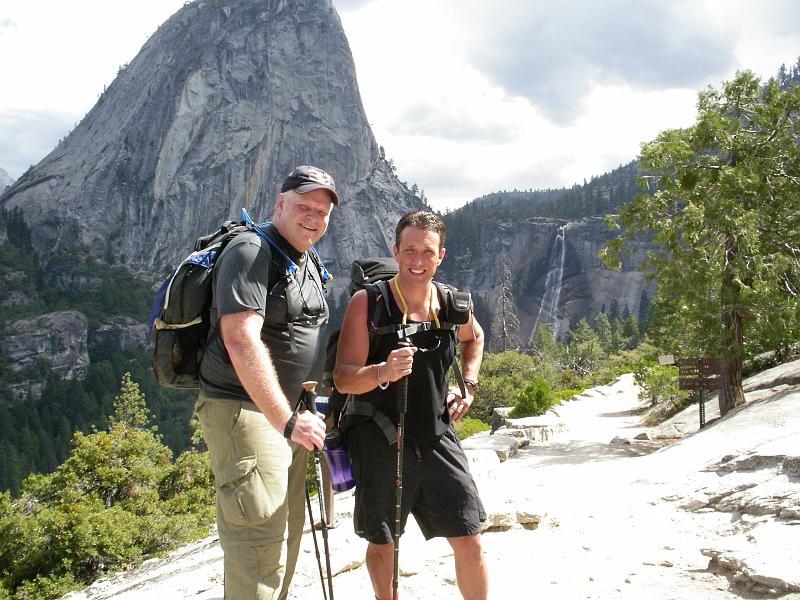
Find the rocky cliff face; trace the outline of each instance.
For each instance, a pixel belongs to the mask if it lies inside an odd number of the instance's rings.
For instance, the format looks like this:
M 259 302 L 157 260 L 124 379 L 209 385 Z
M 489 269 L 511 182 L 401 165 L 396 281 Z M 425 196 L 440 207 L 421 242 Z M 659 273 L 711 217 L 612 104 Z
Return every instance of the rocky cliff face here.
M 523 344 L 529 339 L 536 323 L 553 325 L 562 334 L 581 318 L 589 318 L 602 311 L 608 312 L 615 300 L 622 314 L 625 310 L 637 316 L 643 289 L 652 295 L 653 287 L 645 281 L 643 273 L 633 270 L 645 256 L 646 244 L 642 241 L 630 255 L 622 271 L 605 269 L 598 257 L 598 251 L 616 234 L 607 228 L 601 217 L 589 217 L 576 221 L 566 221 L 542 218 L 511 222 L 486 221 L 480 231 L 480 251 L 454 256 L 449 254 L 442 266 L 442 280 L 452 281 L 456 285 L 473 293 L 477 312 L 486 329 L 491 324 L 491 312 L 499 294 L 501 256 L 508 255 L 511 262 L 514 297 L 520 323 L 520 333 Z
M 243 206 L 257 219 L 269 218 L 279 184 L 296 164 L 317 164 L 333 174 L 344 202 L 334 212 L 329 233 L 318 247 L 334 279 L 333 305 L 340 304 L 353 258 L 388 254 L 397 218 L 409 209 L 422 207 L 420 200 L 401 184 L 380 154 L 361 105 L 352 57 L 338 17 L 329 0 L 197 0 L 185 6 L 157 30 L 71 134 L 0 196 L 0 204 L 5 210 L 19 209 L 35 235 L 31 239 L 46 261 L 80 244 L 96 257 L 154 280 L 186 253 L 198 235 L 214 230 L 225 219 L 238 217 Z M 635 315 L 644 283 L 641 274 L 630 271 L 612 272 L 601 267 L 595 253 L 609 235 L 598 218 L 574 222 L 535 219 L 488 224 L 481 231 L 480 252 L 447 257 L 443 279 L 475 292 L 477 311 L 487 328 L 497 292 L 500 255 L 511 255 L 516 300 L 525 340 L 542 316 L 542 298 L 558 290 L 553 318 L 563 329 L 582 316 L 590 316 L 615 299 Z M 90 342 L 112 349 L 144 341 L 136 324 L 111 322 L 90 334 Z M 96 278 L 52 260 L 44 266 L 50 280 L 65 289 L 97 287 Z M 71 368 L 62 367 L 66 376 L 79 376 L 85 369 L 84 352 L 77 351 Z M 18 293 L 0 299 L 2 305 L 24 305 L 27 297 Z M 5 356 L 23 366 L 29 355 L 17 348 Z M 555 263 L 563 264 L 557 286 L 546 283 Z M 563 260 L 556 256 L 554 240 L 563 227 Z M 85 326 L 66 347 L 86 346 Z M 41 322 L 43 336 L 52 325 Z
M 8 323 L 0 341 L 0 356 L 7 360 L 12 371 L 19 371 L 34 366 L 37 360 L 42 359 L 49 363 L 53 371 L 65 380 L 83 377 L 89 364 L 87 349 L 88 319 L 78 311 L 69 310 L 51 313 L 30 319 L 22 319 Z
M 14 181 L 6 171 L 0 166 L 0 193 L 2 193 L 5 188 L 11 185 Z
M 28 224 L 36 230 L 35 245 L 46 255 L 61 253 L 78 243 L 86 246 L 96 256 L 127 267 L 139 274 L 154 275 L 184 255 L 198 235 L 215 229 L 222 220 L 238 217 L 243 206 L 257 219 L 269 218 L 279 184 L 296 164 L 317 164 L 333 174 L 344 202 L 332 217 L 331 232 L 321 243 L 319 249 L 342 284 L 354 257 L 386 252 L 396 217 L 421 203 L 397 179 L 380 156 L 360 100 L 351 53 L 340 22 L 329 0 L 196 0 L 177 12 L 149 39 L 135 59 L 126 66 L 75 130 L 52 152 L 8 189 L 0 201 L 5 209 L 21 208 Z

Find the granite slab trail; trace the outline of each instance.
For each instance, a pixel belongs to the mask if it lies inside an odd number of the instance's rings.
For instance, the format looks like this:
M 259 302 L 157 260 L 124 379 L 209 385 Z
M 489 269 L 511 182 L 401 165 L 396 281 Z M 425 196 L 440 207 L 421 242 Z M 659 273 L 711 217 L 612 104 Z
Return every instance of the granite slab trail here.
M 520 434 L 512 421 L 494 435 L 482 434 L 463 442 L 490 518 L 481 539 L 490 575 L 490 598 L 693 600 L 778 597 L 800 600 L 800 571 L 796 567 L 800 543 L 800 361 L 783 369 L 791 374 L 764 378 L 748 394 L 748 404 L 696 431 L 696 405 L 656 428 L 642 426 L 643 405 L 631 375 L 588 391 L 540 418 L 549 433 Z M 219 547 L 212 536 L 172 559 L 168 557 L 94 585 L 71 599 L 194 598 L 203 600 L 223 598 Z M 459 598 L 451 551 L 445 540 L 425 541 L 411 518 L 401 543 L 400 598 L 435 600 Z M 337 527 L 329 531 L 335 594 L 338 599 L 374 598 L 364 563 L 365 544 L 352 531 L 352 492 L 336 496 Z M 290 595 L 292 599 L 309 600 L 323 597 L 309 527 Z M 707 406 L 709 419 L 715 419 L 713 406 Z

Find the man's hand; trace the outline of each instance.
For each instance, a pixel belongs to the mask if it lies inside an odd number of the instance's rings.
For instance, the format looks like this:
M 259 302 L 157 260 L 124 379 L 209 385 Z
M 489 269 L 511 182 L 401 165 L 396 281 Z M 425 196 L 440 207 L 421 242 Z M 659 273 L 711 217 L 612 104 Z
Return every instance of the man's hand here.
M 467 412 L 473 401 L 473 396 L 466 392 L 466 397 L 462 398 L 460 390 L 456 387 L 451 387 L 448 393 L 447 400 L 448 408 L 452 422 L 455 422 L 461 419 Z
M 303 411 L 298 414 L 291 436 L 291 440 L 301 445 L 311 452 L 315 447 L 322 450 L 325 440 L 325 429 L 324 416 L 320 414 L 315 414 L 309 411 Z
M 391 351 L 381 369 L 381 376 L 384 381 L 395 382 L 402 378 L 411 374 L 413 363 L 413 356 L 418 349 L 413 346 L 398 348 Z

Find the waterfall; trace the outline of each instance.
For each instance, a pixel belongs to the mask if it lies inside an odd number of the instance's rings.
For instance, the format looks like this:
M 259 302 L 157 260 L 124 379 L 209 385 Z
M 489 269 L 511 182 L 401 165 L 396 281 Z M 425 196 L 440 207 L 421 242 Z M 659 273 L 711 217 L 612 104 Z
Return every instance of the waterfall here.
M 535 336 L 536 330 L 543 315 L 552 322 L 554 339 L 558 337 L 561 322 L 558 317 L 559 303 L 562 285 L 566 244 L 565 243 L 565 226 L 558 227 L 558 229 L 549 254 L 550 258 L 545 284 L 545 289 L 531 335 L 531 341 Z

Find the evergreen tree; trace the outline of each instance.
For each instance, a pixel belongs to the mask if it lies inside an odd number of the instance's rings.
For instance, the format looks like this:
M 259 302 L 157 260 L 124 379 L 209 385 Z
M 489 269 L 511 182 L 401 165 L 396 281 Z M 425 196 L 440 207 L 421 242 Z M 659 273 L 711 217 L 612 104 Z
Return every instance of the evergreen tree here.
M 146 429 L 150 421 L 150 415 L 146 405 L 144 395 L 140 392 L 139 385 L 131 379 L 130 372 L 126 372 L 123 376 L 120 386 L 120 391 L 113 399 L 114 415 L 109 417 L 109 422 L 111 426 L 120 425 L 136 429 Z
M 639 305 L 638 318 L 637 320 L 639 325 L 640 331 L 643 332 L 647 330 L 647 324 L 649 316 L 649 310 L 651 301 L 646 289 L 642 289 Z
M 639 325 L 633 315 L 630 315 L 624 320 L 622 334 L 625 341 L 625 348 L 630 349 L 636 347 L 640 340 L 640 336 Z
M 618 318 L 614 318 L 610 324 L 611 338 L 611 342 L 609 350 L 611 354 L 618 352 L 620 349 L 628 347 L 626 343 L 627 342 L 622 321 Z
M 501 260 L 501 268 L 500 289 L 493 313 L 491 335 L 491 343 L 494 352 L 504 352 L 510 350 L 519 350 L 521 346 L 519 335 L 519 322 L 516 311 L 512 290 L 512 275 L 510 265 L 510 258 L 505 254 Z
M 568 362 L 567 366 L 581 376 L 587 375 L 598 365 L 605 355 L 598 335 L 588 323 L 585 319 L 581 319 L 570 333 L 570 340 L 568 346 Z
M 605 353 L 609 353 L 612 348 L 612 333 L 611 324 L 607 315 L 601 312 L 596 315 L 595 318 L 594 328 L 599 342 L 602 349 Z
M 608 313 L 608 321 L 612 321 L 616 318 L 620 318 L 620 314 L 619 303 L 617 298 L 613 298 Z
M 650 231 L 658 248 L 643 266 L 657 275 L 658 295 L 674 308 L 673 317 L 689 327 L 668 327 L 672 340 L 664 340 L 677 350 L 693 345 L 709 356 L 723 355 L 719 401 L 722 414 L 743 403 L 742 374 L 744 358 L 760 351 L 785 347 L 788 341 L 800 339 L 800 213 L 797 209 L 800 199 L 800 88 L 796 84 L 782 89 L 774 80 L 762 87 L 757 77 L 745 70 L 719 90 L 709 89 L 699 94 L 697 124 L 687 129 L 666 131 L 642 148 L 641 163 L 654 194 L 642 194 L 620 211 L 618 223 L 624 234 L 612 241 L 604 255 L 608 265 L 618 265 L 619 251 L 630 236 Z

